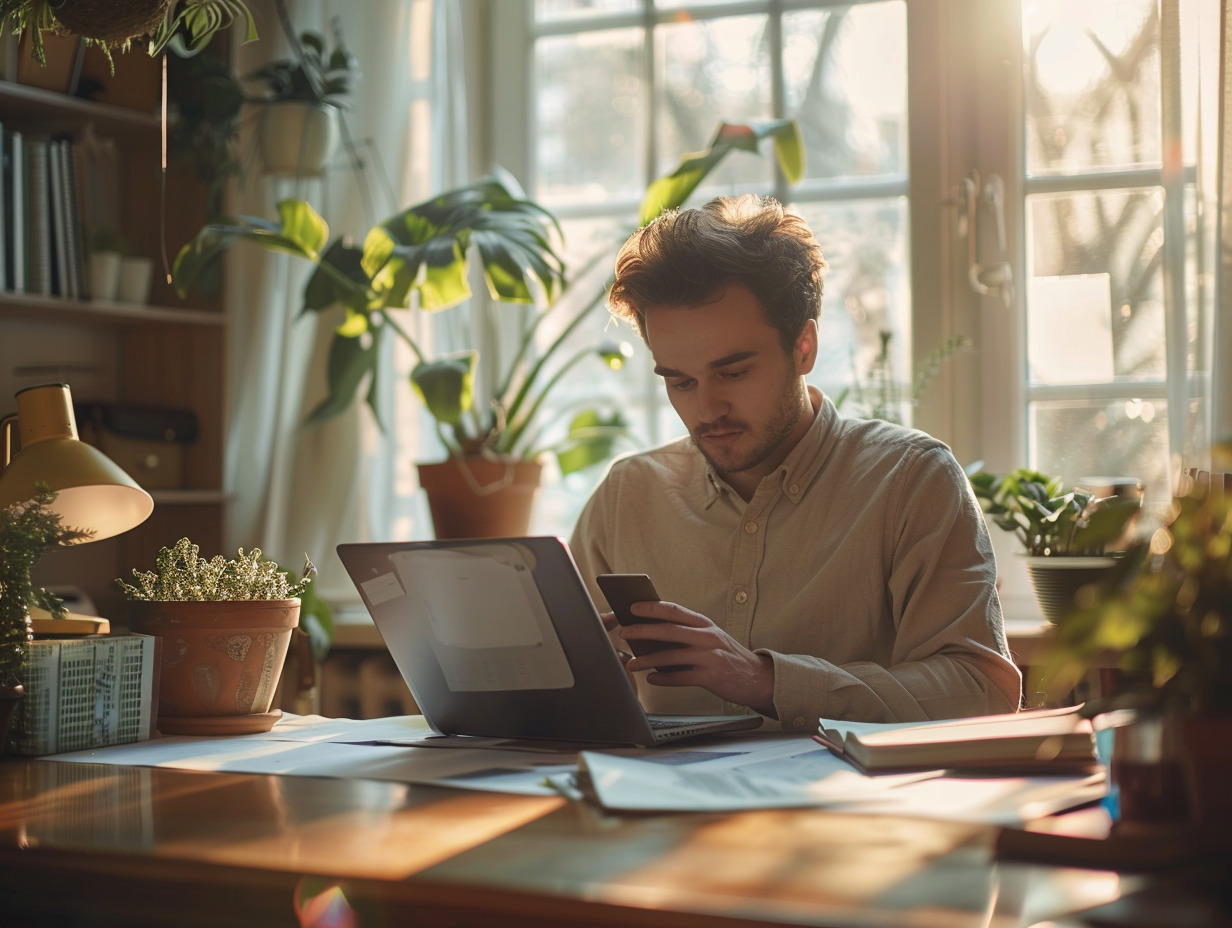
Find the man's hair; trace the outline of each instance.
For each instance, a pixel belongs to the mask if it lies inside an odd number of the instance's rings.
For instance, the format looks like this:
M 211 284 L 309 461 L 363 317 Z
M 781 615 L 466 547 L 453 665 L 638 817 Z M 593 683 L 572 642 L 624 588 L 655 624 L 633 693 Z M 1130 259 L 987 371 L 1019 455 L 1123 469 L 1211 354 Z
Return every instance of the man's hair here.
M 769 324 L 778 330 L 784 349 L 790 351 L 806 321 L 819 318 L 826 264 L 813 232 L 801 217 L 788 211 L 774 198 L 748 194 L 737 197 L 717 197 L 700 208 L 669 211 L 633 234 L 622 247 L 616 259 L 615 279 L 607 298 L 612 314 L 628 322 L 645 338 L 645 313 L 654 308 L 700 305 L 717 299 L 728 285 L 740 282 L 759 300 Z

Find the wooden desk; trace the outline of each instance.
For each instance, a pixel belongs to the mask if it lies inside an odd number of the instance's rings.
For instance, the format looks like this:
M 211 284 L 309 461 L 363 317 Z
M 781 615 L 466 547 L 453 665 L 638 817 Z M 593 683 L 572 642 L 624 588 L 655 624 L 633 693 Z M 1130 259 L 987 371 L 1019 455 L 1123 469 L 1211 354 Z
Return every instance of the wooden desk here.
M 993 861 L 991 827 L 836 814 L 815 810 L 615 817 L 562 799 L 473 792 L 368 781 L 78 764 L 11 758 L 0 762 L 0 923 L 6 926 L 52 925 L 136 927 L 297 926 L 292 901 L 303 876 L 340 878 L 347 898 L 370 926 L 689 926 L 844 925 L 1017 926 L 1058 919 L 1065 913 L 1125 899 L 1146 877 Z

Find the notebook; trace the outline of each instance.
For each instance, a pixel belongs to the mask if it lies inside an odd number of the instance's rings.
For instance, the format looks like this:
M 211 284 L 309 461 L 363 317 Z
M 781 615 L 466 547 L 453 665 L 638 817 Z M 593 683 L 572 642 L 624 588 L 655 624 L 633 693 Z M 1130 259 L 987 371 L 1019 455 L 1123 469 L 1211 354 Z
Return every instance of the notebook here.
M 340 544 L 336 549 L 427 723 L 440 734 L 620 745 L 650 746 L 711 733 L 752 729 L 762 723 L 758 715 L 706 716 L 662 716 L 645 714 L 566 545 L 556 537 L 525 537 Z

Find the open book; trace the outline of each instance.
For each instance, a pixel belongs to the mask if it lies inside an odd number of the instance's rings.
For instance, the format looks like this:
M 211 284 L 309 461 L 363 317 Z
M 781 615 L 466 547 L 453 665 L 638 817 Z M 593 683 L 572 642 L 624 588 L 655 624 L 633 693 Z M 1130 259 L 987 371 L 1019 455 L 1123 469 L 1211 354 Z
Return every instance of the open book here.
M 1080 715 L 1080 707 L 1064 707 L 923 723 L 858 723 L 820 720 L 818 741 L 866 772 L 960 768 L 998 771 L 1069 772 L 1094 769 L 1098 766 L 1092 722 Z

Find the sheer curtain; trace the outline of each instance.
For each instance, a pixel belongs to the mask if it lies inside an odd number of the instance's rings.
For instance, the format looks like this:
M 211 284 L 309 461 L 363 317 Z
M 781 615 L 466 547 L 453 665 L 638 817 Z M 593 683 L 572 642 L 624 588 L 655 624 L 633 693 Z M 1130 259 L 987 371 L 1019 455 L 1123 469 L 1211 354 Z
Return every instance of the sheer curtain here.
M 1213 341 L 1217 355 L 1213 367 L 1213 435 L 1216 440 L 1232 446 L 1232 0 L 1223 0 L 1220 34 L 1220 76 L 1218 92 L 1218 127 L 1216 161 L 1217 176 L 1216 180 L 1218 215 L 1216 226 L 1216 251 L 1215 314 Z
M 418 413 L 406 383 L 407 362 L 391 346 L 380 391 L 387 417 L 383 432 L 361 402 L 325 425 L 305 426 L 304 417 L 323 396 L 325 353 L 331 329 L 340 319 L 329 314 L 300 316 L 302 290 L 312 268 L 306 262 L 240 246 L 228 256 L 229 412 L 225 482 L 230 495 L 225 536 L 228 548 L 257 546 L 284 565 L 298 567 L 307 552 L 320 568 L 318 591 L 329 601 L 353 600 L 355 594 L 333 550 L 337 542 L 426 535 L 427 517 L 419 512 L 413 476 Z M 245 174 L 237 185 L 231 208 L 233 213 L 274 217 L 279 199 L 293 197 L 309 200 L 329 222 L 332 238 L 344 233 L 361 242 L 367 228 L 406 205 L 425 198 L 455 178 L 441 176 L 437 165 L 464 163 L 466 117 L 446 68 L 458 15 L 448 0 L 288 0 L 287 8 L 296 31 L 315 29 L 330 39 L 330 19 L 336 16 L 364 75 L 343 118 L 354 150 L 341 150 L 322 180 L 263 177 L 260 164 L 250 157 L 253 130 L 247 118 L 244 141 Z M 238 48 L 236 69 L 241 74 L 287 52 L 272 0 L 251 4 L 259 17 L 260 41 Z

